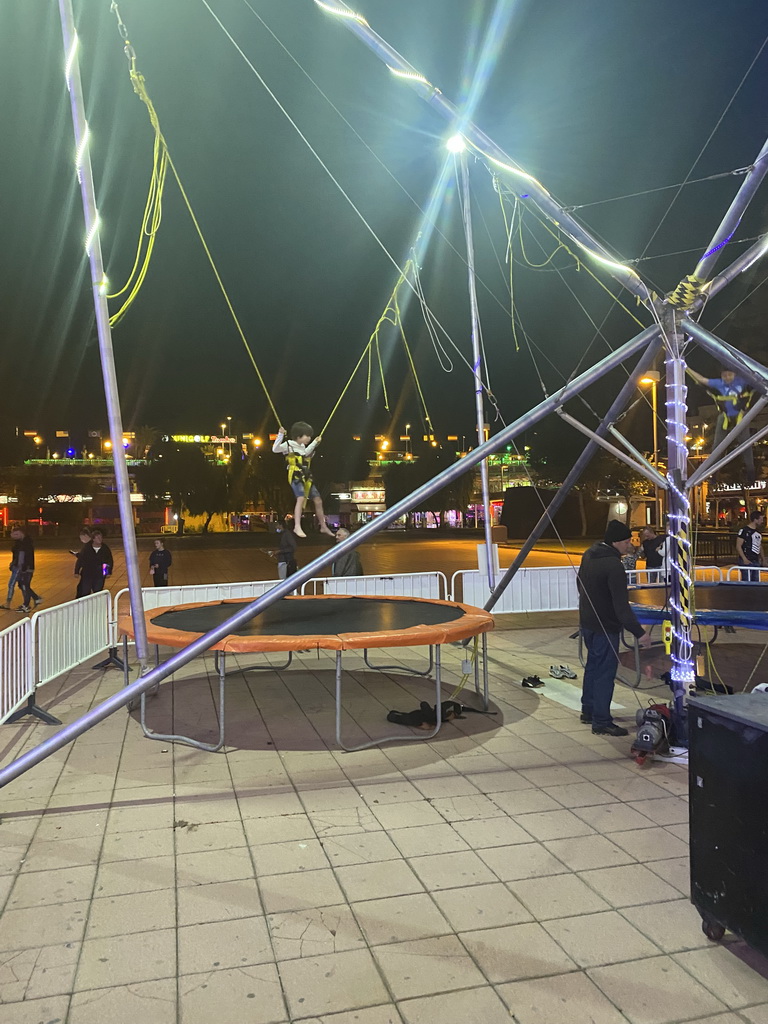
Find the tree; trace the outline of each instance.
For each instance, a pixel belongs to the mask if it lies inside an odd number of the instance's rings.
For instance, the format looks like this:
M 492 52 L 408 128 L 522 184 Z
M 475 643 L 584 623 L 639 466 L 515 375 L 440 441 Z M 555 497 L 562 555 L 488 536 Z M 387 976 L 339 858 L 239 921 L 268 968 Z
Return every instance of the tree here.
M 438 448 L 428 450 L 416 460 L 392 464 L 384 472 L 385 498 L 387 508 L 392 506 L 432 479 L 457 460 L 448 451 Z M 468 469 L 466 473 L 415 505 L 409 510 L 432 513 L 439 525 L 443 525 L 443 512 L 454 510 L 464 511 L 471 502 L 473 487 L 473 469 Z
M 209 463 L 200 447 L 196 445 L 161 442 L 150 450 L 146 466 L 137 468 L 137 476 L 143 493 L 150 499 L 162 500 L 169 496 L 177 518 L 179 535 L 183 533 L 184 525 L 183 515 L 186 508 L 193 514 L 209 514 L 205 527 L 206 531 L 213 513 L 227 511 L 226 502 L 227 491 L 216 471 L 223 473 L 226 481 L 226 471 Z

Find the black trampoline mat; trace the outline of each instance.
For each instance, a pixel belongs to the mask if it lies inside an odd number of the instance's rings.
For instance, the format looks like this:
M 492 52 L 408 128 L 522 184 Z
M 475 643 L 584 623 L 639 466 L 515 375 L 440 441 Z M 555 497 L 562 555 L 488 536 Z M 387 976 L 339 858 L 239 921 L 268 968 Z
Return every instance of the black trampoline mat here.
M 768 584 L 725 583 L 695 585 L 694 603 L 696 608 L 701 610 L 724 611 L 730 610 L 741 611 L 768 612 Z M 669 593 L 668 589 L 662 586 L 633 588 L 629 590 L 630 603 L 650 607 L 663 608 L 667 601 Z
M 465 613 L 461 608 L 447 604 L 437 604 L 424 600 L 394 600 L 352 597 L 348 598 L 293 599 L 283 598 L 230 634 L 234 636 L 299 636 L 386 632 L 407 629 L 422 625 L 430 626 L 460 619 Z M 214 604 L 188 608 L 167 610 L 151 618 L 151 623 L 164 628 L 203 634 L 222 623 L 251 602 L 241 601 Z

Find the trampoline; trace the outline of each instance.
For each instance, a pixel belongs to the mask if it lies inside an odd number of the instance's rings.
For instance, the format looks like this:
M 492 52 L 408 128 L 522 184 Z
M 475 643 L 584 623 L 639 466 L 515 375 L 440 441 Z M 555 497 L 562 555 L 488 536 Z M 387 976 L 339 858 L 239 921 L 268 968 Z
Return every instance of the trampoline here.
M 700 625 L 708 625 L 714 628 L 714 640 L 720 627 L 739 627 L 760 630 L 768 630 L 768 583 L 734 582 L 696 583 L 694 590 L 694 622 Z M 633 610 L 643 625 L 659 624 L 670 617 L 667 607 L 668 588 L 663 585 L 651 585 L 630 589 L 630 599 Z
M 493 628 L 493 616 L 479 608 L 447 601 L 394 597 L 363 597 L 328 595 L 285 597 L 212 646 L 219 680 L 219 740 L 213 745 L 186 736 L 156 733 L 146 727 L 144 695 L 141 700 L 141 724 L 147 738 L 186 743 L 203 750 L 219 751 L 225 743 L 225 698 L 226 654 L 251 654 L 286 651 L 288 659 L 278 670 L 289 667 L 294 652 L 335 651 L 336 741 L 346 751 L 362 750 L 385 742 L 432 738 L 441 728 L 441 646 L 481 636 L 482 690 L 478 659 L 474 658 L 474 685 L 488 710 L 487 642 L 485 634 Z M 399 669 L 396 665 L 372 665 L 368 658 L 369 649 L 423 646 L 429 647 L 429 666 L 425 671 L 407 670 L 413 674 L 429 676 L 434 668 L 435 702 L 438 711 L 435 729 L 419 737 L 400 734 L 387 736 L 353 747 L 346 746 L 341 735 L 342 689 L 342 658 L 344 651 L 361 650 L 368 667 L 381 670 Z M 251 602 L 240 600 L 200 603 L 145 611 L 147 638 L 159 651 L 160 646 L 184 648 Z M 118 618 L 118 631 L 123 637 L 127 681 L 127 642 L 134 634 L 130 612 Z

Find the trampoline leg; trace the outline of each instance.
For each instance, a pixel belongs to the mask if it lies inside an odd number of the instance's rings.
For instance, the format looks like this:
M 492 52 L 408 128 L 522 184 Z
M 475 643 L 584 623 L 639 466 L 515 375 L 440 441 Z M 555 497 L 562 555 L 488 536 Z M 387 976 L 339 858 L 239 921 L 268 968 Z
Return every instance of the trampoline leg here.
M 429 676 L 434 668 L 434 659 L 433 648 L 430 644 L 429 651 L 429 663 L 426 670 L 421 670 L 411 669 L 402 665 L 375 665 L 370 662 L 368 656 L 368 650 L 364 648 L 363 655 L 365 664 L 372 669 L 376 671 L 386 671 L 393 670 L 404 671 L 412 675 L 425 676 Z
M 243 672 L 248 671 L 282 671 L 287 669 L 292 664 L 293 656 L 293 652 L 289 650 L 287 660 L 282 666 L 260 665 L 249 666 L 242 669 Z
M 387 742 L 418 742 L 433 739 L 440 730 L 442 723 L 441 692 L 441 656 L 440 647 L 438 644 L 433 650 L 430 646 L 430 662 L 435 668 L 435 692 L 436 724 L 433 730 L 421 736 L 416 736 L 399 734 L 386 736 L 352 747 L 346 746 L 341 735 L 342 699 L 342 660 L 341 651 L 337 651 L 336 658 L 336 739 L 340 748 L 347 752 L 354 752 L 374 747 Z
M 481 637 L 482 664 L 483 680 L 483 707 L 486 712 L 489 708 L 489 686 L 488 663 L 487 634 L 483 633 Z
M 476 695 L 480 697 L 480 670 L 479 659 L 477 648 L 475 648 L 473 660 L 474 664 L 474 687 Z
M 226 657 L 223 652 L 216 652 L 215 665 L 218 674 L 219 682 L 219 733 L 218 742 L 214 744 L 204 743 L 196 739 L 178 734 L 162 734 L 149 729 L 145 722 L 146 694 L 142 693 L 140 699 L 140 722 L 145 738 L 166 742 L 178 742 L 208 752 L 217 752 L 224 746 L 225 736 L 225 697 Z

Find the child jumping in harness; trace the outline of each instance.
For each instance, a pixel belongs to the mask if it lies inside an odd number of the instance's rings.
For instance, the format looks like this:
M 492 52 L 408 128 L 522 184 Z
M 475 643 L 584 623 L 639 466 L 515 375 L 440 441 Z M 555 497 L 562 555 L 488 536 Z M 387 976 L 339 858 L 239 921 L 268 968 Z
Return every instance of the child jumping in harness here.
M 712 450 L 718 447 L 722 441 L 726 439 L 740 422 L 752 403 L 754 392 L 750 383 L 728 368 L 722 368 L 720 378 L 707 378 L 687 367 L 687 371 L 692 378 L 707 389 L 714 400 L 717 410 L 717 418 Z M 755 469 L 752 448 L 748 446 L 742 454 L 746 483 L 751 483 L 755 476 Z M 751 428 L 746 428 L 737 438 L 738 443 L 750 439 L 752 435 Z
M 309 499 L 313 500 L 317 519 L 322 533 L 333 536 L 333 532 L 327 526 L 320 493 L 313 482 L 311 470 L 311 457 L 322 439 L 320 435 L 312 441 L 312 428 L 307 422 L 299 421 L 294 423 L 287 437 L 285 428 L 280 427 L 272 451 L 285 456 L 288 470 L 288 480 L 296 500 L 294 512 L 294 533 L 299 537 L 307 537 L 301 526 L 301 518 L 305 503 Z

